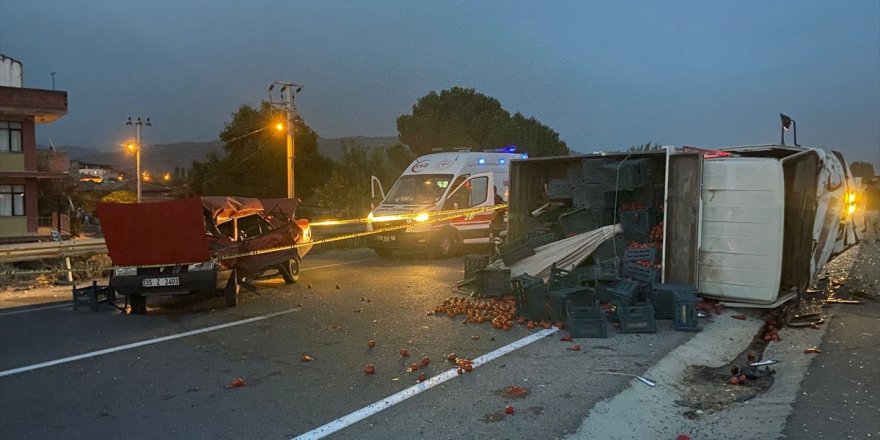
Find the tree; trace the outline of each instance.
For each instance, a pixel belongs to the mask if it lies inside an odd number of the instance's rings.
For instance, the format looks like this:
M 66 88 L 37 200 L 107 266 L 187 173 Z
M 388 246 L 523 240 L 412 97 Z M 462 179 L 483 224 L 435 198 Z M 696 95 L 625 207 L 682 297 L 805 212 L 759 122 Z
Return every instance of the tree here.
M 209 154 L 206 162 L 194 164 L 190 184 L 194 192 L 203 195 L 225 195 L 255 197 L 283 197 L 287 195 L 286 140 L 284 132 L 276 130 L 274 124 L 283 117 L 265 102 L 259 109 L 243 104 L 225 125 L 219 136 L 223 143 L 224 154 Z M 298 116 L 294 124 L 296 197 L 308 198 L 319 185 L 321 178 L 329 173 L 333 162 L 320 155 L 317 149 L 317 134 Z
M 412 114 L 399 116 L 397 124 L 400 141 L 409 146 L 413 153 L 421 155 L 436 151 L 452 151 L 464 148 L 479 150 L 499 148 L 514 145 L 533 156 L 568 154 L 568 148 L 556 132 L 533 118 L 528 118 L 518 113 L 513 116 L 503 108 L 497 99 L 481 94 L 470 88 L 455 87 L 439 92 L 432 91 L 418 100 L 412 109 Z
M 875 176 L 875 172 L 873 164 L 866 162 L 856 161 L 851 164 L 850 167 L 851 172 L 854 177 L 862 177 L 862 181 L 867 183 L 869 181 Z
M 380 148 L 370 150 L 361 146 L 355 146 L 351 148 L 345 148 L 343 155 L 317 193 L 320 205 L 348 218 L 356 218 L 365 216 L 370 208 L 370 188 L 372 175 L 380 176 L 385 174 L 385 160 L 384 149 Z
M 101 198 L 101 201 L 107 203 L 137 203 L 137 197 L 136 193 L 129 191 L 123 191 L 114 191 Z

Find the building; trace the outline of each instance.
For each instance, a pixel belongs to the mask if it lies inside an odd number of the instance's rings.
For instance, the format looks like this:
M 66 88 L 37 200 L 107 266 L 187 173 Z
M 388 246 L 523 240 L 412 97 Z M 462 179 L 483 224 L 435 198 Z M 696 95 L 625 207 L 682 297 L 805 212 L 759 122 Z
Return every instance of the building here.
M 68 164 L 66 155 L 50 151 L 37 154 L 35 124 L 49 124 L 68 113 L 68 92 L 27 88 L 23 84 L 22 63 L 0 53 L 0 243 L 34 241 L 44 238 L 39 232 L 40 220 L 38 214 L 38 183 L 47 179 L 58 179 L 66 177 Z

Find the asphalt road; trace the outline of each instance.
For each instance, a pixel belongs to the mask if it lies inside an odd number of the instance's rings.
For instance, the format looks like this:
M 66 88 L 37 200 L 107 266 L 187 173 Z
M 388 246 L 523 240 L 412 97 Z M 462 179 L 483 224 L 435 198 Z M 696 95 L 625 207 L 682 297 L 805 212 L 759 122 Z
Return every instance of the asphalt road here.
M 444 359 L 449 352 L 473 359 L 538 332 L 518 326 L 508 331 L 493 330 L 488 324 L 476 325 L 425 313 L 454 293 L 450 289 L 463 275 L 461 258 L 438 261 L 418 259 L 381 260 L 370 250 L 360 249 L 308 255 L 299 284 L 286 286 L 278 278 L 260 282 L 256 293 L 244 291 L 238 308 L 224 308 L 222 298 L 192 298 L 151 303 L 148 316 L 125 315 L 107 306 L 97 313 L 63 307 L 25 310 L 18 308 L 0 310 L 0 435 L 1 439 L 154 438 L 293 438 L 415 385 L 417 373 L 407 373 L 407 366 L 427 355 L 432 361 L 424 371 L 430 379 L 453 367 Z M 660 333 L 575 341 L 584 347 L 580 352 L 565 349 L 572 346 L 553 335 L 516 350 L 400 402 L 375 415 L 347 425 L 329 438 L 558 438 L 575 431 L 592 405 L 634 384 L 632 377 L 590 373 L 610 370 L 638 375 L 694 334 L 674 332 L 668 322 L 660 322 Z M 500 391 L 513 384 L 529 390 L 523 398 L 504 397 Z M 247 384 L 237 389 L 223 387 L 239 377 Z M 363 371 L 366 364 L 375 364 L 376 374 L 367 376 Z M 503 414 L 507 404 L 517 409 L 514 415 Z M 401 347 L 410 350 L 410 358 L 399 357 Z M 369 339 L 377 340 L 376 348 L 366 346 Z M 301 362 L 303 354 L 313 357 L 312 362 Z

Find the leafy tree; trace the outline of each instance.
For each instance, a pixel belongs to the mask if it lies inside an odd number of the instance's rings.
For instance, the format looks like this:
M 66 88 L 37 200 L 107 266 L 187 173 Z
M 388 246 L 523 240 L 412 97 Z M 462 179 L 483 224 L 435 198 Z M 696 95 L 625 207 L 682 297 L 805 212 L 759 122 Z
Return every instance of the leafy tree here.
M 112 203 L 137 203 L 137 197 L 136 193 L 129 191 L 114 191 L 101 198 L 101 202 Z
M 875 172 L 873 164 L 866 162 L 857 161 L 850 164 L 850 169 L 854 177 L 862 177 L 862 182 L 868 182 L 875 176 Z
M 256 197 L 285 197 L 287 189 L 286 150 L 286 138 L 284 133 L 275 129 L 273 124 L 283 117 L 266 102 L 258 109 L 243 104 L 225 125 L 219 136 L 224 143 L 224 154 L 209 154 L 207 162 L 194 164 L 190 185 L 195 193 L 205 195 L 226 195 Z M 294 125 L 295 157 L 294 168 L 296 197 L 305 198 L 311 196 L 332 165 L 332 161 L 320 155 L 317 149 L 317 134 L 298 116 Z
M 481 94 L 470 88 L 454 87 L 437 93 L 433 91 L 418 100 L 412 109 L 412 114 L 400 116 L 397 120 L 399 139 L 418 156 L 438 150 L 449 151 L 465 148 L 480 150 L 516 145 L 533 156 L 568 154 L 568 148 L 555 131 L 533 118 L 528 118 L 518 113 L 513 116 L 503 108 L 497 99 Z
M 370 207 L 370 193 L 371 175 L 385 175 L 385 163 L 384 150 L 380 148 L 370 150 L 360 146 L 350 148 L 345 148 L 341 159 L 318 192 L 319 203 L 323 207 L 330 208 L 339 215 L 349 218 L 362 217 L 366 215 Z

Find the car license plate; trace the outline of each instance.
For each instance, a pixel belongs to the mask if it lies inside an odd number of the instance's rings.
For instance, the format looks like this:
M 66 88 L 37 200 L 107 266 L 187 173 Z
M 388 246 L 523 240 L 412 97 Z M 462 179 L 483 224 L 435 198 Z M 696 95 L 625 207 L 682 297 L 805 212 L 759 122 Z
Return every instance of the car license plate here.
M 142 287 L 156 287 L 175 286 L 179 286 L 179 277 L 162 277 L 158 278 L 146 278 L 142 279 Z
M 396 240 L 396 236 L 392 235 L 379 235 L 377 240 L 384 242 L 393 242 Z

